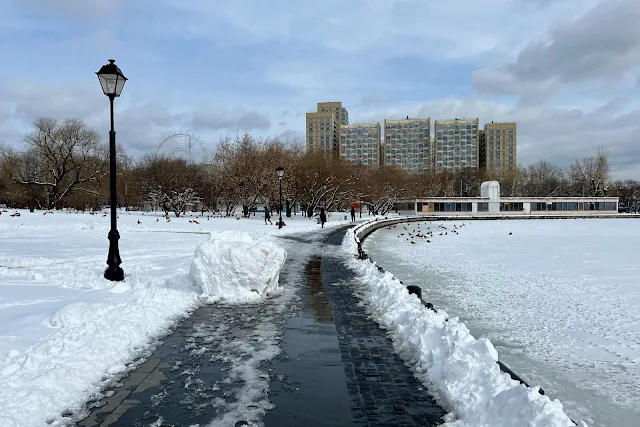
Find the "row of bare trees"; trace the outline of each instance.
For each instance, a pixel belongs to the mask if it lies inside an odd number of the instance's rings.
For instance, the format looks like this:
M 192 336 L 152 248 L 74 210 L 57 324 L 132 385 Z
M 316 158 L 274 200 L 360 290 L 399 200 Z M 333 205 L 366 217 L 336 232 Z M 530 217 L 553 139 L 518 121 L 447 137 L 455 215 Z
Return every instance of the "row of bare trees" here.
M 577 160 L 563 168 L 545 161 L 518 168 L 507 175 L 494 177 L 481 171 L 469 170 L 458 173 L 429 173 L 411 176 L 395 168 L 360 169 L 318 154 L 306 153 L 299 142 L 271 138 L 262 139 L 246 134 L 221 139 L 208 163 L 194 164 L 179 158 L 150 154 L 136 160 L 128 157 L 122 147 L 118 147 L 118 199 L 121 205 L 144 209 L 152 209 L 181 215 L 188 210 L 210 208 L 231 216 L 238 210 L 247 217 L 253 209 L 264 207 L 276 211 L 279 207 L 279 181 L 275 171 L 278 166 L 286 170 L 282 181 L 283 201 L 288 216 L 297 207 L 307 210 L 310 217 L 321 205 L 331 210 L 349 209 L 354 203 L 361 202 L 373 213 L 386 214 L 400 198 L 478 196 L 481 182 L 492 179 L 500 180 L 502 193 L 506 196 L 617 196 L 630 207 L 640 207 L 640 183 L 631 180 L 610 182 L 608 156 L 603 151 Z M 34 120 L 34 130 L 25 136 L 23 150 L 0 147 L 0 202 L 12 207 L 98 209 L 108 202 L 108 149 L 98 134 L 79 119 L 70 119 L 60 122 L 46 117 Z

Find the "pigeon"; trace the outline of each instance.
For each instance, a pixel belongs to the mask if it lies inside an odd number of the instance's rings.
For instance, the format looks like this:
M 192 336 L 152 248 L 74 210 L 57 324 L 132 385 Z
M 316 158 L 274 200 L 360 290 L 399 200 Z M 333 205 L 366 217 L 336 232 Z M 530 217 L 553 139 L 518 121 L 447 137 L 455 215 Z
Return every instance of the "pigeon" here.
M 137 224 L 141 224 L 141 222 L 138 218 L 137 223 Z

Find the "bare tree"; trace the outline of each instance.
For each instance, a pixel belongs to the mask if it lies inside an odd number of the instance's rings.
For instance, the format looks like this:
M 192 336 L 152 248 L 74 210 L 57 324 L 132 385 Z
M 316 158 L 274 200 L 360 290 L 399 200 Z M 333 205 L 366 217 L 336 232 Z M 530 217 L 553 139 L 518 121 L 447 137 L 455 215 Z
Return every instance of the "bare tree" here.
M 615 194 L 625 206 L 629 207 L 631 211 L 636 212 L 640 211 L 640 182 L 633 180 L 619 180 L 614 183 L 615 190 Z
M 587 196 L 600 197 L 605 195 L 609 188 L 609 171 L 608 154 L 601 149 L 596 156 L 585 157 L 581 159 L 577 159 L 569 166 L 569 176 L 572 195 L 579 196 Z
M 202 178 L 200 166 L 191 164 L 183 159 L 154 155 L 143 157 L 138 170 L 138 178 L 141 184 L 142 193 L 146 195 L 147 199 L 152 205 L 161 208 L 167 216 L 172 211 L 177 218 L 184 213 L 188 208 L 193 207 L 199 200 L 194 187 L 198 186 Z
M 61 124 L 50 118 L 39 118 L 34 121 L 35 131 L 26 135 L 24 139 L 26 149 L 19 158 L 17 167 L 13 171 L 12 178 L 15 182 L 33 189 L 39 187 L 45 197 L 45 204 L 47 208 L 60 207 L 66 199 L 75 191 L 97 192 L 86 184 L 95 184 L 106 174 L 108 158 L 107 146 L 101 143 L 99 135 L 93 130 L 88 128 L 81 119 L 67 119 Z
M 368 174 L 369 192 L 367 203 L 371 211 L 375 214 L 384 215 L 392 209 L 397 200 L 401 198 L 405 193 L 405 184 L 410 179 L 405 172 L 397 168 L 391 167 L 382 167 L 380 168 L 371 170 Z
M 350 166 L 339 161 L 330 159 L 321 154 L 309 153 L 300 158 L 295 168 L 297 176 L 296 187 L 293 191 L 305 205 L 308 217 L 312 217 L 317 207 L 323 206 L 328 210 L 335 209 L 340 210 L 345 208 L 350 203 L 355 200 L 357 179 L 355 169 Z
M 545 160 L 540 160 L 539 162 L 530 165 L 521 172 L 523 184 L 523 196 L 543 197 L 560 196 L 566 192 L 566 179 L 563 169 Z

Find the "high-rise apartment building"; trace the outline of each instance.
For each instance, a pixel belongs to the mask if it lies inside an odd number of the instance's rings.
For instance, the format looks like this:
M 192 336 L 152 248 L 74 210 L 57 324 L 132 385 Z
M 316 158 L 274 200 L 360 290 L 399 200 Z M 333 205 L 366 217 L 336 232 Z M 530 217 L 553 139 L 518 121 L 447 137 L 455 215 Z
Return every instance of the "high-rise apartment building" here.
M 341 130 L 341 138 L 340 155 L 343 161 L 366 168 L 377 168 L 380 164 L 381 128 L 379 123 L 373 124 L 362 124 L 342 125 Z
M 339 151 L 339 137 L 337 123 L 333 113 L 329 112 L 316 112 L 314 113 L 306 113 L 306 148 L 307 152 L 312 152 L 316 153 L 321 152 L 337 158 Z
M 482 160 L 481 165 L 486 171 L 493 175 L 503 175 L 509 173 L 515 168 L 517 163 L 516 152 L 517 143 L 516 132 L 516 122 L 510 122 L 496 123 L 486 123 L 484 129 L 484 139 L 480 147 Z
M 332 157 L 338 157 L 340 148 L 340 126 L 348 124 L 348 113 L 347 109 L 343 107 L 341 102 L 323 102 L 317 104 L 317 112 L 306 114 L 306 145 L 307 151 L 331 153 Z
M 479 130 L 478 133 L 478 169 L 486 170 L 486 140 L 484 130 Z
M 478 168 L 478 153 L 479 135 L 478 131 L 479 119 L 456 119 L 452 120 L 435 120 L 434 158 L 435 168 L 437 172 L 445 171 L 450 172 L 458 172 L 467 168 Z
M 410 173 L 424 173 L 431 169 L 431 155 L 430 142 L 431 122 L 430 118 L 420 119 L 412 119 L 408 118 L 400 120 L 385 120 L 384 123 L 385 134 L 384 139 L 382 163 L 387 166 L 395 166 Z
M 347 125 L 349 122 L 348 112 L 346 108 L 342 106 L 342 102 L 322 102 L 317 104 L 317 112 L 332 112 L 335 116 L 335 118 L 339 125 Z

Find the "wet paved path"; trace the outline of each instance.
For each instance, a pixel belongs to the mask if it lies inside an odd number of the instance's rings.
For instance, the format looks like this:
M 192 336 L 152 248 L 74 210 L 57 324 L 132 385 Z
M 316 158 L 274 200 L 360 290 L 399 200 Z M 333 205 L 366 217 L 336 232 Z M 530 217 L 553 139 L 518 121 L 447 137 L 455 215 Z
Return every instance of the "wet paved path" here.
M 445 411 L 440 408 L 399 357 L 394 352 L 391 341 L 373 320 L 368 318 L 365 308 L 353 293 L 358 285 L 354 278 L 354 273 L 346 267 L 341 259 L 336 257 L 324 257 L 322 264 L 322 278 L 326 295 L 333 309 L 343 365 L 347 378 L 347 386 L 350 394 L 352 413 L 357 425 L 370 426 L 435 426 L 441 424 Z M 341 245 L 342 235 L 333 234 L 326 242 L 330 245 Z
M 288 236 L 282 239 L 288 252 L 288 261 L 281 274 L 281 285 L 290 291 L 259 304 L 237 306 L 211 305 L 200 308 L 162 340 L 141 366 L 105 390 L 101 399 L 89 403 L 88 416 L 77 424 L 81 426 L 233 426 L 252 425 L 251 421 L 262 421 L 267 427 L 304 426 L 430 426 L 440 424 L 444 413 L 394 352 L 391 342 L 377 324 L 368 319 L 364 308 L 353 294 L 357 281 L 340 258 L 331 255 L 339 250 L 345 228 L 328 234 L 306 237 Z M 324 242 L 317 240 L 329 236 Z

